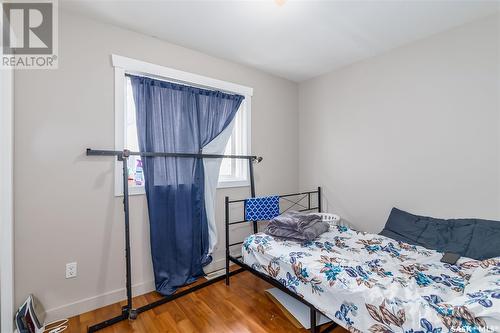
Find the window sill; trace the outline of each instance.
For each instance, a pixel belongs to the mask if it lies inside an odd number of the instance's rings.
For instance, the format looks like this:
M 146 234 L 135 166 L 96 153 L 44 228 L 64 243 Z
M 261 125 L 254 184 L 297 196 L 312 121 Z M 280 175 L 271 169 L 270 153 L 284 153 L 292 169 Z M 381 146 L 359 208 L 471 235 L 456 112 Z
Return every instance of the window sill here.
M 129 196 L 142 195 L 146 194 L 145 193 L 145 187 L 141 186 L 139 187 L 129 187 Z M 115 193 L 115 197 L 122 197 L 124 196 L 123 189 L 119 190 L 121 191 Z
M 233 181 L 222 181 L 217 184 L 217 189 L 225 188 L 229 188 L 246 187 L 250 186 L 250 182 L 248 180 L 244 180 L 240 181 L 235 180 Z

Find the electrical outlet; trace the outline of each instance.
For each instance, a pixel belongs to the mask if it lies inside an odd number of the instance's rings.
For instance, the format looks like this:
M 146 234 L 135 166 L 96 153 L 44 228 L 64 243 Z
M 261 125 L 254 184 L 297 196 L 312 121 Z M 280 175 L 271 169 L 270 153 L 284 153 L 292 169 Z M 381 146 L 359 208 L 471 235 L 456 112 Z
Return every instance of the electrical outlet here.
M 75 278 L 77 275 L 77 264 L 76 262 L 66 263 L 66 279 Z

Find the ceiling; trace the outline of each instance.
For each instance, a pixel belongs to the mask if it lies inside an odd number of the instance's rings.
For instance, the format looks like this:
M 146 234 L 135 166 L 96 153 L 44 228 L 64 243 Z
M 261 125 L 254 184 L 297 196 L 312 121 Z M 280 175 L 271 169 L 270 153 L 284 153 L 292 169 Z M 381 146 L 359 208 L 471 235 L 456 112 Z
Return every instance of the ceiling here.
M 438 32 L 443 31 L 498 11 L 500 2 L 492 1 L 403 1 L 297 1 L 287 0 L 245 1 L 102 1 L 82 1 L 60 0 L 60 7 L 108 23 L 156 37 L 185 47 L 256 68 L 295 81 L 303 81 L 360 60 Z

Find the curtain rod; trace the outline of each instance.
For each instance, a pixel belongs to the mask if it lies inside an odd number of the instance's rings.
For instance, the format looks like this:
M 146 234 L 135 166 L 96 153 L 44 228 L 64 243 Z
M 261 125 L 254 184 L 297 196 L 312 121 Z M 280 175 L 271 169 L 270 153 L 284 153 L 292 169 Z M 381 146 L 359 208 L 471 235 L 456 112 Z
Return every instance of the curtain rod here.
M 252 160 L 257 162 L 257 163 L 261 162 L 264 158 L 253 155 L 224 155 L 214 154 L 192 153 L 183 153 L 161 152 L 139 152 L 131 151 L 126 149 L 122 150 L 98 150 L 87 148 L 86 153 L 87 156 L 117 156 L 119 159 L 130 156 L 161 157 L 170 157 L 193 158 L 220 158 L 243 159 Z
M 164 77 L 152 74 L 145 73 L 141 72 L 125 70 L 125 76 L 127 77 L 134 76 L 139 77 L 143 77 L 163 82 L 167 83 L 171 83 L 181 85 L 188 87 L 192 87 L 205 90 L 217 92 L 222 92 L 229 95 L 238 95 L 245 96 L 247 95 L 237 93 L 227 90 L 215 88 L 207 85 L 192 83 L 188 81 L 185 81 L 168 77 Z

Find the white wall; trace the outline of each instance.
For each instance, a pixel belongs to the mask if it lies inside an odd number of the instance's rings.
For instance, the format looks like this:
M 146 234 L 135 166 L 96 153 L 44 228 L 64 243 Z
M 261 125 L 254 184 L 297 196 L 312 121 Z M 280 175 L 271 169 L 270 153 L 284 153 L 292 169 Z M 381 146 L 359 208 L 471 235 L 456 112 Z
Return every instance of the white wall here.
M 0 332 L 9 332 L 13 330 L 14 299 L 13 288 L 13 248 L 14 244 L 13 229 L 13 137 L 13 120 L 14 116 L 13 93 L 13 70 L 3 69 L 0 72 L 0 153 L 0 192 L 0 294 Z
M 15 296 L 17 306 L 30 292 L 38 296 L 52 318 L 79 313 L 125 297 L 123 209 L 121 199 L 113 196 L 113 159 L 89 158 L 84 155 L 85 148 L 114 148 L 113 69 L 109 58 L 112 53 L 253 87 L 252 112 L 252 152 L 264 157 L 264 161 L 255 168 L 257 194 L 296 191 L 298 182 L 297 137 L 297 106 L 298 88 L 296 84 L 252 69 L 167 43 L 154 38 L 103 24 L 62 12 L 60 16 L 59 37 L 59 70 L 21 70 L 16 72 L 15 93 L 15 274 L 16 279 Z M 139 294 L 151 289 L 153 279 L 150 255 L 147 212 L 144 196 L 134 196 L 131 200 L 131 218 L 133 282 Z M 224 194 L 238 199 L 248 196 L 248 188 L 218 191 L 217 220 L 223 222 L 222 209 Z M 78 278 L 65 280 L 65 263 L 78 261 Z M 223 267 L 224 243 L 220 242 L 212 268 Z
M 300 84 L 299 89 L 300 164 L 299 171 L 301 188 L 323 185 L 329 211 L 339 212 L 347 221 L 361 229 L 376 232 L 381 230 L 393 206 L 419 214 L 426 214 L 438 217 L 472 217 L 500 219 L 500 152 L 499 15 L 489 17 L 411 44 Z

